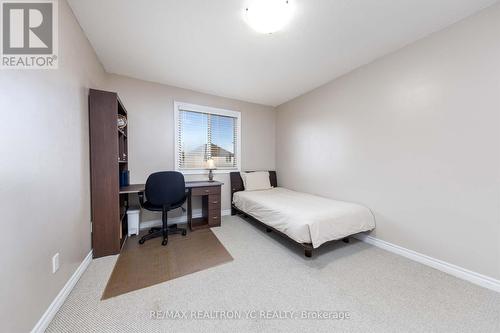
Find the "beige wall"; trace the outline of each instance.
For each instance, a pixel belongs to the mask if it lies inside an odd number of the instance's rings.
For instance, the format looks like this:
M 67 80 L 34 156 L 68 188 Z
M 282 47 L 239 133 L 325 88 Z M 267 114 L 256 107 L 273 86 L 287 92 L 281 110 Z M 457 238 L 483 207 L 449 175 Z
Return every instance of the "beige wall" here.
M 59 1 L 59 70 L 0 70 L 0 199 L 1 223 L 4 236 L 0 244 L 1 271 L 0 280 L 0 330 L 4 332 L 26 332 L 32 329 L 58 293 L 91 249 L 90 224 L 88 121 L 87 95 L 89 87 L 99 87 L 104 80 L 104 71 L 65 1 Z M 60 270 L 54 275 L 51 271 L 51 258 L 56 252 L 60 252 Z
M 278 181 L 280 185 L 333 198 L 361 203 L 371 208 L 375 214 L 377 222 L 375 237 L 498 279 L 500 275 L 500 5 L 496 6 L 396 52 L 279 107 L 277 123 L 277 157 Z
M 242 128 L 241 139 L 242 152 L 241 161 L 243 170 L 275 170 L 275 112 L 272 107 L 249 103 L 200 93 L 188 90 L 134 79 L 117 75 L 109 75 L 107 82 L 107 90 L 117 91 L 128 112 L 129 154 L 129 167 L 131 174 L 131 183 L 144 183 L 148 175 L 156 171 L 169 170 L 174 170 L 174 101 L 178 101 L 233 110 L 241 112 L 241 124 Z M 230 209 L 229 173 L 224 174 L 216 174 L 214 178 L 223 182 L 222 195 L 222 210 Z M 160 215 L 143 212 L 141 221 L 159 219 Z M 207 175 L 187 175 L 185 180 L 207 179 Z

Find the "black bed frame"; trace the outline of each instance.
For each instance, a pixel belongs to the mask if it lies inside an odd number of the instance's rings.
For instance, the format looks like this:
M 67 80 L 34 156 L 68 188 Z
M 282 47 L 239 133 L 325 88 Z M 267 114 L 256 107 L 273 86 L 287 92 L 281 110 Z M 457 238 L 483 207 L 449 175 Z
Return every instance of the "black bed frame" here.
M 235 207 L 233 203 L 233 197 L 236 192 L 244 190 L 244 186 L 243 181 L 241 177 L 240 172 L 230 172 L 231 192 L 231 215 L 235 215 L 237 214 L 242 215 L 245 219 L 250 219 L 262 225 L 266 228 L 266 232 L 274 232 L 290 240 L 299 245 L 304 249 L 304 253 L 306 257 L 312 257 L 313 249 L 314 249 L 311 243 L 300 243 L 294 240 L 285 234 L 270 226 L 260 221 Z M 269 171 L 270 185 L 277 188 L 277 180 L 276 171 Z M 350 238 L 346 237 L 347 238 L 342 239 L 343 242 L 348 243 Z M 334 241 L 330 241 L 323 244 L 320 246 L 329 243 Z M 249 172 L 254 172 L 252 171 L 246 171 Z

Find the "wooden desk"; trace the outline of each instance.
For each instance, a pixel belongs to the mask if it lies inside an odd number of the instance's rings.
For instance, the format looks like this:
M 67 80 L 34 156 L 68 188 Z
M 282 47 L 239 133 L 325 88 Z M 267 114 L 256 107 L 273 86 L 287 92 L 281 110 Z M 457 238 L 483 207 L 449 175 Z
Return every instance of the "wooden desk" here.
M 188 207 L 187 212 L 188 224 L 191 230 L 195 230 L 220 226 L 221 222 L 221 187 L 223 183 L 215 181 L 214 182 L 202 181 L 200 182 L 186 182 L 186 187 L 189 188 L 190 193 L 188 197 Z M 193 218 L 192 213 L 192 197 L 195 197 L 198 196 L 202 198 L 202 216 L 200 217 Z
M 127 186 L 123 187 L 120 187 L 119 193 L 122 194 L 127 194 L 144 192 L 145 188 L 145 184 L 135 184 Z
M 190 230 L 195 230 L 220 226 L 221 220 L 221 190 L 222 182 L 215 181 L 211 182 L 205 181 L 192 181 L 184 183 L 189 192 L 187 203 L 187 217 Z M 145 184 L 135 184 L 125 187 L 120 187 L 120 194 L 127 194 L 144 192 L 145 188 Z M 192 209 L 192 197 L 202 197 L 202 216 L 193 218 Z

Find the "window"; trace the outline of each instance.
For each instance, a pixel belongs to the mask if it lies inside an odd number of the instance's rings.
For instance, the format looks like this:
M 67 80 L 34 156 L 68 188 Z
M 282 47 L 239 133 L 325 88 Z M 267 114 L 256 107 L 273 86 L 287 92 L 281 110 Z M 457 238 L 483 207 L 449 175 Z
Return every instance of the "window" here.
M 182 171 L 186 173 L 197 173 L 206 169 L 207 160 L 213 159 L 217 170 L 239 170 L 240 166 L 240 112 L 226 110 L 190 104 L 176 102 L 174 106 L 175 122 L 175 156 L 176 170 Z

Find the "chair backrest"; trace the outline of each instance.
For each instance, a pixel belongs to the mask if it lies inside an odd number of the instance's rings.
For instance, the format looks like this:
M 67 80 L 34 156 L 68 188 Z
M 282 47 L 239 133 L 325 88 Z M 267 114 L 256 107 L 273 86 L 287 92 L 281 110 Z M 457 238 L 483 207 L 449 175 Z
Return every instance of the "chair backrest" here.
M 147 200 L 154 206 L 160 206 L 177 203 L 183 199 L 185 195 L 185 181 L 182 173 L 173 171 L 166 171 L 162 172 L 157 172 L 150 175 L 146 181 L 145 192 Z

